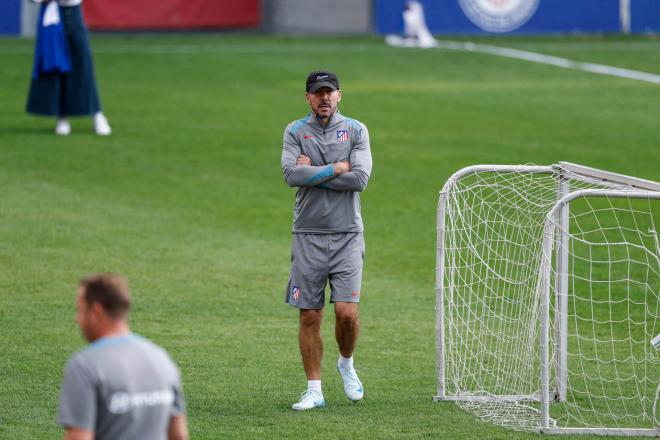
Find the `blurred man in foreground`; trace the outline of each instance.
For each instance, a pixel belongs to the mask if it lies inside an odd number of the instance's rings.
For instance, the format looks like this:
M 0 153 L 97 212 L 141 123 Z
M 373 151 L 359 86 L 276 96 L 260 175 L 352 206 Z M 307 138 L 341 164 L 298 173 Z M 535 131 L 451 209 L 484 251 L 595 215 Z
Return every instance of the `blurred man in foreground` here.
M 62 387 L 57 420 L 65 429 L 64 440 L 115 439 L 162 439 L 179 440 L 188 438 L 181 383 L 178 369 L 165 351 L 151 342 L 130 332 L 127 319 L 131 303 L 130 293 L 124 278 L 115 274 L 97 274 L 84 279 L 80 283 L 76 302 L 77 310 L 76 319 L 84 336 L 91 344 L 85 349 L 73 355 L 68 362 Z

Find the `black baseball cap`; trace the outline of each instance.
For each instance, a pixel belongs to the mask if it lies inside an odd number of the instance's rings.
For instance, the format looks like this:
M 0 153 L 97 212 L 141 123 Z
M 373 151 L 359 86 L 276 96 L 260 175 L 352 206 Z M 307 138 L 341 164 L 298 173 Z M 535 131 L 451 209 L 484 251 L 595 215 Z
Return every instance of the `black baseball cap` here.
M 323 70 L 314 71 L 309 74 L 306 81 L 306 91 L 309 93 L 314 93 L 322 87 L 328 87 L 334 90 L 339 90 L 339 81 L 336 75 L 332 72 Z

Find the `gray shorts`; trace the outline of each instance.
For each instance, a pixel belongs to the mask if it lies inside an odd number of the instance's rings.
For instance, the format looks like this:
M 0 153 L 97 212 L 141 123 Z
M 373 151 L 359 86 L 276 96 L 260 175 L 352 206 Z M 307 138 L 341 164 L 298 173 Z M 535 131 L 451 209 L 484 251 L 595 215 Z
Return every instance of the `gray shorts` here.
M 365 248 L 363 233 L 352 233 L 310 234 L 293 233 L 291 260 L 292 264 L 284 301 L 292 306 L 301 309 L 320 309 L 324 307 L 325 301 L 325 286 L 329 282 L 331 289 L 330 302 L 347 302 L 358 303 L 360 298 L 362 270 Z

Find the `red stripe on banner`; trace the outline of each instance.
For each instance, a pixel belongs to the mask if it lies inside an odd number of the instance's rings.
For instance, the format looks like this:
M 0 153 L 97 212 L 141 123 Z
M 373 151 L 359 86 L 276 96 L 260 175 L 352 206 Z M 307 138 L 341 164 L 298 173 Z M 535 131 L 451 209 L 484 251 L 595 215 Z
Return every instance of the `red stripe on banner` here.
M 261 7 L 260 0 L 84 0 L 83 5 L 86 22 L 90 29 L 123 30 L 166 29 L 223 28 L 244 28 L 257 27 L 261 20 Z

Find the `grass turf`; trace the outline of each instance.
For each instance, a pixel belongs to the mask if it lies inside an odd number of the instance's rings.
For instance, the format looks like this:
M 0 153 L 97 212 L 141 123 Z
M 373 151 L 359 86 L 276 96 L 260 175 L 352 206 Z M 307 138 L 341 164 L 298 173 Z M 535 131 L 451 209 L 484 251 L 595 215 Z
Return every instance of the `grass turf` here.
M 77 278 L 92 271 L 111 270 L 127 275 L 135 295 L 132 329 L 167 348 L 182 368 L 192 438 L 317 438 L 340 437 L 379 438 L 532 438 L 534 434 L 516 433 L 479 422 L 452 404 L 431 404 L 435 388 L 434 316 L 435 214 L 438 190 L 453 171 L 475 163 L 550 163 L 566 160 L 658 181 L 657 121 L 660 117 L 660 88 L 655 85 L 471 53 L 391 49 L 377 39 L 278 38 L 212 35 L 95 35 L 92 41 L 102 101 L 115 131 L 108 139 L 93 136 L 89 119 L 73 120 L 73 134 L 65 139 L 52 135 L 53 121 L 24 114 L 30 70 L 32 41 L 1 39 L 0 140 L 0 380 L 0 438 L 52 438 L 61 432 L 54 420 L 63 365 L 70 354 L 84 346 L 72 317 Z M 328 409 L 298 415 L 288 408 L 306 386 L 297 349 L 297 314 L 282 302 L 288 270 L 293 191 L 284 184 L 279 166 L 282 131 L 287 123 L 306 114 L 302 83 L 307 72 L 320 67 L 336 70 L 343 84 L 342 112 L 369 125 L 375 167 L 371 182 L 362 197 L 367 247 L 361 311 L 362 331 L 355 359 L 368 396 L 357 406 L 346 401 L 333 366 L 337 355 L 330 309 L 323 328 L 326 345 L 324 388 Z M 565 57 L 660 73 L 657 58 L 660 41 L 649 38 L 561 38 L 479 39 Z

